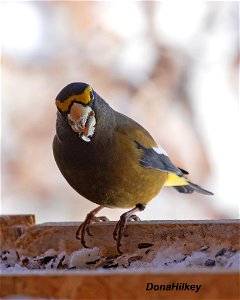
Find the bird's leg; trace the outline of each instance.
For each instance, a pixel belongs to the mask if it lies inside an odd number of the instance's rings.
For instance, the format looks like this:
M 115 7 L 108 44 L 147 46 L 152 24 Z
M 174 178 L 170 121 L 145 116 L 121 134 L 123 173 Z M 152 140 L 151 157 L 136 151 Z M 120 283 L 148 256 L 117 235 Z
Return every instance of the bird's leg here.
M 119 253 L 123 253 L 120 250 L 121 244 L 121 240 L 126 224 L 129 219 L 130 218 L 137 212 L 141 211 L 145 209 L 145 206 L 141 204 L 137 204 L 136 207 L 125 213 L 121 215 L 120 219 L 117 224 L 113 233 L 113 236 L 114 238 L 117 242 L 117 249 Z
M 76 238 L 80 240 L 81 240 L 82 245 L 86 248 L 89 248 L 86 246 L 85 237 L 85 232 L 87 232 L 91 237 L 92 235 L 89 230 L 89 226 L 92 220 L 98 212 L 104 208 L 104 206 L 102 205 L 100 205 L 89 213 L 87 215 L 85 220 L 78 228 L 76 232 Z M 79 235 L 80 233 L 80 237 Z

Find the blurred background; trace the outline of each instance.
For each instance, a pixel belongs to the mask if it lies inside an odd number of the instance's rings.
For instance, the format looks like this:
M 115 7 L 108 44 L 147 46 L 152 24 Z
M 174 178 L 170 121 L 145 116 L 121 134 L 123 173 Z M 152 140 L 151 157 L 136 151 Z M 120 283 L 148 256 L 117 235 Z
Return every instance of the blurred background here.
M 238 2 L 190 2 L 176 1 L 154 2 L 131 1 L 107 2 L 35 1 L 19 2 L 5 1 L 1 3 L 2 83 L 2 190 L 1 213 L 7 214 L 34 213 L 38 222 L 51 221 L 80 221 L 96 205 L 81 197 L 69 186 L 60 173 L 55 163 L 52 152 L 52 140 L 55 133 L 56 110 L 54 100 L 59 91 L 67 84 L 76 81 L 87 82 L 115 109 L 133 118 L 145 127 L 168 153 L 174 163 L 178 166 L 189 171 L 191 180 L 214 192 L 213 197 L 197 194 L 183 195 L 170 188 L 166 188 L 150 203 L 145 211 L 139 214 L 141 219 L 211 219 L 239 217 L 239 169 L 240 165 L 239 120 L 239 83 L 238 79 L 239 63 L 238 41 L 239 15 Z M 103 213 L 113 220 L 117 219 L 125 210 L 104 209 Z

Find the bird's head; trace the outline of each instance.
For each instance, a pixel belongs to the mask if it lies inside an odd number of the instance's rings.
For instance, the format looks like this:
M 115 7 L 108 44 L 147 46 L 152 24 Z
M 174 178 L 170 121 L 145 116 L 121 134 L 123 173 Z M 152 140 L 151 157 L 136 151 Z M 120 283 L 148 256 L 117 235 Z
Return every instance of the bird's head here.
M 71 83 L 64 87 L 59 93 L 56 98 L 56 105 L 58 110 L 66 119 L 66 120 L 73 131 L 79 134 L 79 135 L 84 141 L 89 142 L 94 134 L 96 122 L 95 113 L 92 107 L 93 107 L 94 97 L 95 93 L 90 85 L 80 82 L 74 82 L 76 83 Z

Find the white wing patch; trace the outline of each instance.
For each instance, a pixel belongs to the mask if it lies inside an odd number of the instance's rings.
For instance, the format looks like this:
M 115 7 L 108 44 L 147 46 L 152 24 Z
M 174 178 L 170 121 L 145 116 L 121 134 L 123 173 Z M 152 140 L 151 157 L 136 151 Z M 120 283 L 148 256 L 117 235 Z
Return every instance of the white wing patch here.
M 164 155 L 168 156 L 168 155 L 164 149 L 160 146 L 158 144 L 158 147 L 153 147 L 153 149 L 156 153 L 160 154 L 164 154 Z

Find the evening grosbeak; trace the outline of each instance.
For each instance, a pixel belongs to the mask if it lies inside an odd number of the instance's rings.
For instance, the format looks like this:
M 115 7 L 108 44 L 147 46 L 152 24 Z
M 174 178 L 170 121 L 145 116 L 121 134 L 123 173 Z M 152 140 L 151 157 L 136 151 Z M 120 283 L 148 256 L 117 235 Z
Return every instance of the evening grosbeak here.
M 163 186 L 171 186 L 182 193 L 190 193 L 194 191 L 211 196 L 212 193 L 189 181 L 186 176 L 187 172 L 177 167 L 172 163 L 167 154 L 155 141 L 146 129 L 130 118 L 112 109 L 93 89 L 89 84 L 79 82 L 69 84 L 62 89 L 56 98 L 57 113 L 56 132 L 53 142 L 53 151 L 55 160 L 62 174 L 73 189 L 86 198 L 99 206 L 88 214 L 85 220 L 79 227 L 75 236 L 80 239 L 83 246 L 87 248 L 85 238 L 86 233 L 90 235 L 89 225 L 99 211 L 105 207 L 114 208 L 129 208 L 129 211 L 121 215 L 120 219 L 115 228 L 113 235 L 117 243 L 117 248 L 120 253 L 121 239 L 126 222 L 137 212 L 144 210 L 148 202 L 157 195 Z

